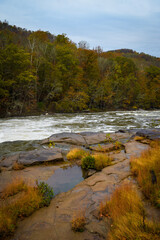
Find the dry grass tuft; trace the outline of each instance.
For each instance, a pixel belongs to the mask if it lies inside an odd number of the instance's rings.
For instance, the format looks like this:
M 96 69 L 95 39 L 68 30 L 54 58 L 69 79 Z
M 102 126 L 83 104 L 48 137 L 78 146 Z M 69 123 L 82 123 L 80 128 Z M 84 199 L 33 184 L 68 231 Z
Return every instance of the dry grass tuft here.
M 16 227 L 18 219 L 20 219 L 26 217 L 30 215 L 36 210 L 45 205 L 44 202 L 49 196 L 47 195 L 43 196 L 42 192 L 39 187 L 33 187 L 29 185 L 26 184 L 23 179 L 16 179 L 6 187 L 3 192 L 1 197 L 0 214 L 0 239 L 2 236 L 2 239 L 7 236 L 13 233 Z M 46 189 L 44 185 L 43 191 Z
M 72 149 L 68 152 L 67 157 L 68 160 L 71 160 L 80 159 L 89 154 L 84 150 L 80 148 L 75 148 L 73 149 Z
M 127 212 L 135 212 L 140 213 L 142 210 L 142 204 L 140 198 L 136 192 L 133 186 L 128 184 L 126 184 L 116 189 L 111 198 L 110 201 L 106 201 L 105 203 L 101 203 L 100 207 L 100 211 L 102 215 L 107 216 L 109 215 L 115 220 L 119 218 L 119 216 L 123 215 Z
M 108 239 L 109 240 L 160 240 L 159 233 L 160 235 L 160 226 L 157 224 L 156 223 L 147 221 L 147 219 L 143 224 L 143 217 L 140 215 L 136 213 L 128 213 L 124 215 L 123 215 L 115 222 L 113 222 L 113 225 L 112 229 L 109 234 Z
M 112 161 L 111 157 L 110 157 L 106 154 L 101 153 L 97 154 L 99 153 L 92 155 L 95 159 L 95 168 L 96 170 L 100 170 L 110 165 L 111 165 L 111 161 Z
M 110 240 L 136 240 L 134 239 L 141 240 L 151 240 L 149 239 L 159 240 L 160 229 L 160 225 L 149 221 L 145 219 L 145 212 L 143 207 L 142 202 L 135 189 L 130 183 L 130 185 L 126 184 L 128 185 L 123 185 L 116 189 L 111 198 L 110 201 L 106 201 L 105 203 L 101 203 L 100 208 L 100 216 L 109 216 L 112 220 L 111 230 L 110 231 L 107 239 Z
M 144 137 L 140 136 L 135 136 L 134 139 L 136 141 L 141 141 L 145 139 Z
M 12 169 L 15 170 L 21 170 L 25 168 L 24 165 L 17 162 L 14 162 Z
M 85 215 L 83 211 L 79 211 L 78 213 L 74 215 L 71 222 L 72 228 L 72 230 L 79 232 L 83 232 L 84 231 L 85 223 L 86 225 L 86 220 Z
M 142 155 L 138 158 L 134 159 L 131 160 L 131 168 L 132 172 L 137 178 L 137 180 L 142 189 L 142 190 L 146 197 L 150 199 L 152 203 L 156 204 L 159 208 L 160 206 L 160 158 L 160 145 L 155 143 L 154 148 L 153 148 L 141 154 Z
M 16 194 L 21 191 L 25 190 L 26 189 L 26 185 L 23 179 L 21 178 L 17 178 L 13 180 L 13 182 L 8 184 L 3 191 L 1 195 L 1 198 L 4 199 L 10 196 L 12 196 Z

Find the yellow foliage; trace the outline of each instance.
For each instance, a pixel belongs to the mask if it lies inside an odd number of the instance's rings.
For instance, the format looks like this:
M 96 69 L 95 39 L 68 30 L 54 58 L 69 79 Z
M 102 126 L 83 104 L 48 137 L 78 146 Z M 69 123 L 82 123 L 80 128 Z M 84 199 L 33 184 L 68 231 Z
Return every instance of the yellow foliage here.
M 99 154 L 97 153 L 93 155 L 92 155 L 95 159 L 95 168 L 96 170 L 100 170 L 106 167 L 111 164 L 111 159 L 107 154 L 99 153 Z
M 24 183 L 23 179 L 18 180 L 17 178 L 15 181 L 8 185 L 5 189 L 2 194 L 1 206 L 0 207 L 0 236 L 4 237 L 14 232 L 17 222 L 18 218 L 20 218 L 28 216 L 32 214 L 35 210 L 39 208 L 42 201 L 42 196 L 39 192 L 37 188 L 33 187 L 30 186 Z
M 131 168 L 132 172 L 137 178 L 139 184 L 142 188 L 143 193 L 145 194 L 148 199 L 149 197 L 151 201 L 156 204 L 160 207 L 160 203 L 159 205 L 160 199 L 160 151 L 160 147 L 158 144 L 153 147 L 155 148 L 150 149 L 147 151 L 141 154 L 142 155 L 138 158 L 132 159 L 131 162 Z
M 21 191 L 23 191 L 26 187 L 26 185 L 23 179 L 21 178 L 17 178 L 13 180 L 13 182 L 8 184 L 3 191 L 1 195 L 1 198 L 5 199 L 6 198 L 10 196 L 12 196 L 16 194 Z
M 72 149 L 68 152 L 67 157 L 68 160 L 80 159 L 85 156 L 89 154 L 84 150 L 80 148 L 75 148 L 73 149 Z
M 83 232 L 84 230 L 85 225 L 86 223 L 86 219 L 84 213 L 85 212 L 80 211 L 82 212 L 79 212 L 73 216 L 71 223 L 72 227 L 72 230 L 80 232 Z
M 25 168 L 24 165 L 17 162 L 14 163 L 12 168 L 14 169 L 12 170 L 21 170 Z
M 145 219 L 145 213 L 142 202 L 138 194 L 135 189 L 131 184 L 126 184 L 128 185 L 123 185 L 116 189 L 111 197 L 110 201 L 106 201 L 105 203 L 101 203 L 100 208 L 100 217 L 103 216 L 110 217 L 112 220 L 111 228 L 107 239 L 110 240 L 148 240 L 152 239 L 156 240 L 160 240 L 160 224 L 157 224 L 154 222 L 149 221 Z

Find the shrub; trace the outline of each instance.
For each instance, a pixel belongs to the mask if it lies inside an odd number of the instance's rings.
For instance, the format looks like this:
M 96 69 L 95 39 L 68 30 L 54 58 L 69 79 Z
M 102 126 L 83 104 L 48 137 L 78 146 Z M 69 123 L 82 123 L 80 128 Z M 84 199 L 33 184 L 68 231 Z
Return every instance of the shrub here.
M 95 158 L 95 168 L 96 170 L 100 170 L 106 167 L 111 164 L 111 159 L 108 155 L 101 153 L 100 154 L 96 154 L 92 156 Z
M 72 228 L 72 230 L 79 232 L 83 232 L 84 230 L 85 225 L 86 223 L 86 219 L 83 212 L 79 212 L 78 214 L 74 216 L 71 222 Z
M 72 149 L 68 152 L 67 157 L 68 160 L 80 159 L 88 154 L 85 150 L 79 148 L 75 148 L 73 149 Z
M 95 158 L 92 156 L 89 155 L 85 157 L 82 159 L 82 168 L 87 169 L 95 169 Z
M 47 183 L 43 182 L 38 183 L 37 181 L 37 185 L 39 193 L 42 195 L 41 207 L 48 206 L 49 206 L 50 203 L 52 198 L 54 197 L 53 188 L 48 185 Z
M 160 158 L 160 147 L 159 145 L 155 145 L 155 147 L 141 154 L 142 155 L 138 158 L 132 159 L 131 162 L 131 168 L 132 172 L 137 178 L 138 182 L 142 189 L 142 190 L 146 197 L 150 199 L 152 203 L 156 204 L 159 208 L 160 206 Z

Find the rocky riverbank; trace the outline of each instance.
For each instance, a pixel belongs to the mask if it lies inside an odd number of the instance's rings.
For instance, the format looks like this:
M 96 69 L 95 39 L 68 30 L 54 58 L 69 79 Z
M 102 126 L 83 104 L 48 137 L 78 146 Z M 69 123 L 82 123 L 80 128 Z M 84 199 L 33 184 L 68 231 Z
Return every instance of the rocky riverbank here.
M 102 132 L 95 133 L 91 132 L 77 133 L 67 133 L 55 134 L 48 138 L 34 143 L 28 148 L 17 148 L 17 151 L 1 156 L 0 163 L 1 170 L 0 177 L 0 192 L 2 192 L 5 186 L 10 182 L 17 177 L 22 177 L 27 181 L 32 182 L 36 180 L 46 180 L 53 174 L 55 170 L 61 167 L 71 165 L 66 159 L 67 152 L 71 149 L 79 146 L 92 152 L 96 151 L 108 153 L 112 158 L 112 165 L 105 168 L 101 171 L 95 172 L 94 174 L 78 184 L 72 189 L 67 192 L 58 194 L 51 202 L 50 206 L 39 210 L 29 217 L 19 222 L 15 235 L 10 239 L 19 240 L 35 240 L 52 239 L 57 240 L 61 239 L 68 240 L 75 239 L 79 240 L 84 239 L 92 240 L 106 239 L 107 234 L 111 223 L 104 218 L 99 219 L 98 211 L 99 205 L 105 198 L 109 198 L 113 191 L 123 182 L 134 182 L 130 169 L 130 158 L 134 156 L 138 156 L 145 150 L 149 148 L 149 144 L 151 140 L 160 139 L 160 129 L 142 130 L 138 130 L 125 131 L 121 130 L 115 133 L 107 135 Z M 74 214 L 80 211 L 84 211 L 87 222 L 84 233 L 76 233 L 71 230 L 71 220 Z M 16 166 L 23 166 L 22 170 L 16 170 Z M 119 148 L 115 147 L 118 142 Z

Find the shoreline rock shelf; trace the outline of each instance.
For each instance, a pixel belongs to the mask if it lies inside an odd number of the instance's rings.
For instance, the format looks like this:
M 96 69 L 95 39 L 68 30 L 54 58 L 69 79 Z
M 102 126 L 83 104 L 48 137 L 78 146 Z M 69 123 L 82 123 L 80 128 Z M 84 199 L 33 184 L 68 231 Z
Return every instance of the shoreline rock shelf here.
M 106 239 L 107 234 L 109 227 L 109 223 L 106 223 L 106 218 L 99 219 L 98 214 L 98 209 L 100 202 L 110 197 L 110 196 L 117 186 L 124 182 L 131 182 L 133 181 L 130 170 L 130 157 L 134 156 L 138 156 L 145 150 L 149 148 L 149 145 L 134 140 L 134 136 L 141 136 L 148 139 L 160 139 L 160 129 L 155 129 L 153 130 L 128 130 L 123 132 L 111 133 L 110 136 L 113 141 L 118 141 L 123 142 L 124 147 L 123 151 L 109 153 L 113 159 L 113 165 L 109 166 L 87 178 L 78 184 L 72 189 L 67 192 L 58 194 L 51 202 L 50 206 L 39 210 L 29 217 L 20 222 L 14 236 L 10 239 L 19 240 L 38 240 L 36 239 L 43 240 L 49 239 L 57 240 L 61 239 L 66 240 L 76 239 L 77 240 L 82 240 L 86 239 L 91 240 L 97 240 Z M 35 150 L 16 154 L 12 156 L 5 156 L 1 158 L 0 166 L 6 168 L 0 174 L 0 180 L 5 183 L 10 180 L 11 180 L 14 175 L 25 175 L 26 179 L 34 175 L 40 180 L 43 176 L 42 170 L 47 171 L 46 178 L 51 175 L 58 166 L 32 166 L 32 164 L 52 161 L 57 160 L 63 160 L 62 151 L 58 146 L 59 143 L 63 144 L 68 144 L 70 148 L 77 146 L 82 146 L 87 148 L 91 145 L 103 143 L 104 145 L 111 144 L 106 141 L 106 133 L 81 133 L 80 134 L 68 133 L 54 134 L 49 138 L 43 140 L 39 143 L 43 146 L 41 150 Z M 84 233 L 76 233 L 71 230 L 71 224 L 70 222 L 74 214 L 80 211 L 85 211 L 87 222 Z M 10 168 L 17 157 L 18 158 L 18 162 L 30 167 L 19 171 L 15 171 Z M 44 144 L 47 144 L 52 141 L 57 145 L 53 148 L 43 149 Z M 2 191 L 3 187 L 0 183 L 0 191 Z M 8 166 L 10 171 L 6 171 Z

